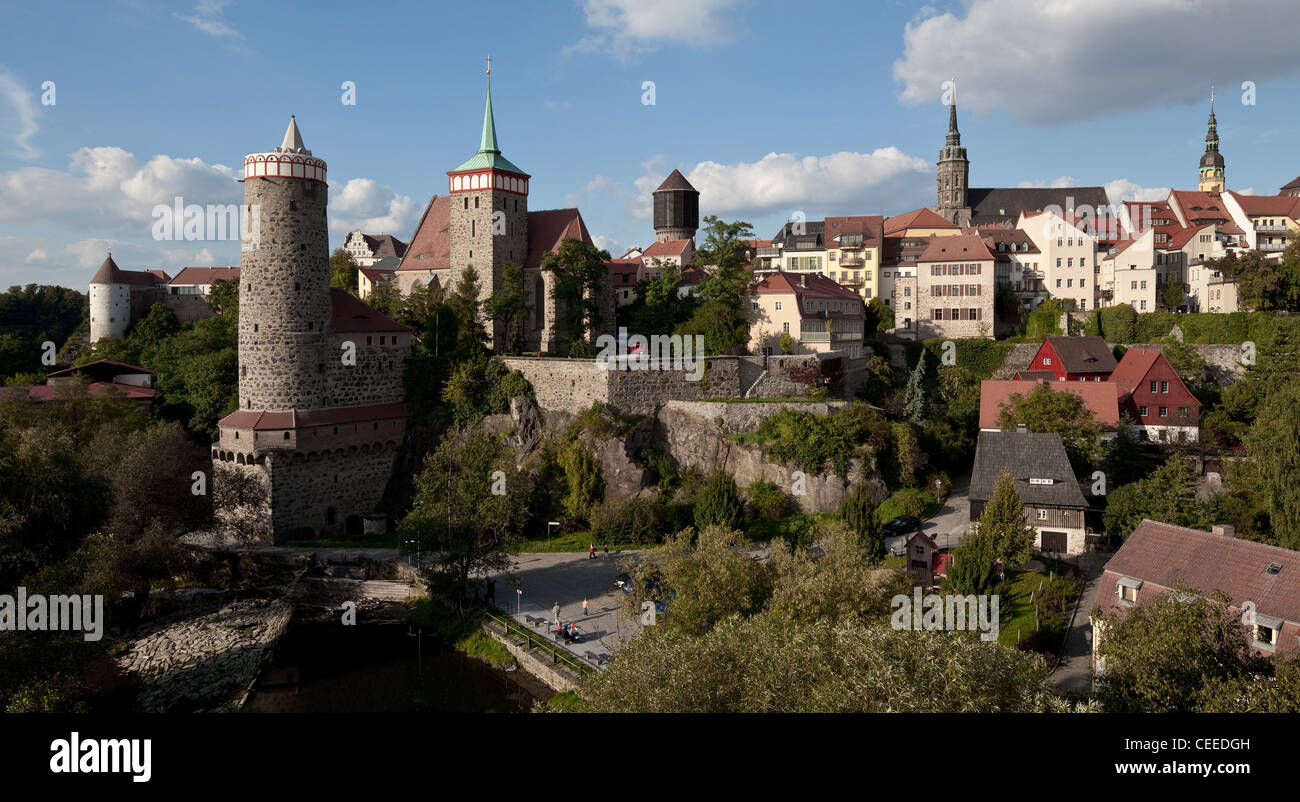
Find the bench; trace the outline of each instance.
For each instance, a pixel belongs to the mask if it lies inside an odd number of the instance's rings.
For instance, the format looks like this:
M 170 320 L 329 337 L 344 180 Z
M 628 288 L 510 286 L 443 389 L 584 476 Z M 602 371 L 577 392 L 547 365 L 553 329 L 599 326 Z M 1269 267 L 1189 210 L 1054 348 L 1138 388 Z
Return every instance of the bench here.
M 585 658 L 589 661 L 603 666 L 607 658 L 607 655 L 603 654 L 598 655 L 589 650 L 585 651 Z
M 539 618 L 529 615 L 525 615 L 525 620 L 528 625 L 535 627 L 545 623 L 544 619 Z

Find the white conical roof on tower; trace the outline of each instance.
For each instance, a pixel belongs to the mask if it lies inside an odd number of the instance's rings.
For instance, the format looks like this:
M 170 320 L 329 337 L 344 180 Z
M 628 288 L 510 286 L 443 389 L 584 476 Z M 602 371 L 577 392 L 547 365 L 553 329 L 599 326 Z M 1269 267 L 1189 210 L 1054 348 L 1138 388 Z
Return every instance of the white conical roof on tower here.
M 306 149 L 296 123 L 296 118 L 292 115 L 281 146 L 275 152 L 311 155 L 311 151 Z

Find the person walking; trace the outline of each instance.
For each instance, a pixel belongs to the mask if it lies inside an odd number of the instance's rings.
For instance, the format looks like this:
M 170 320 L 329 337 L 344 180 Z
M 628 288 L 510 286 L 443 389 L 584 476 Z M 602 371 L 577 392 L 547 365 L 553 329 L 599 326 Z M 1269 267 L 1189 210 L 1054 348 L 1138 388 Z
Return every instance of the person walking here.
M 585 597 L 582 605 L 583 609 L 584 616 L 588 615 L 589 600 Z
M 596 555 L 596 551 L 594 543 L 589 543 L 589 559 L 595 559 Z
M 560 606 L 557 601 L 552 608 L 553 618 L 558 630 L 559 625 L 560 613 Z

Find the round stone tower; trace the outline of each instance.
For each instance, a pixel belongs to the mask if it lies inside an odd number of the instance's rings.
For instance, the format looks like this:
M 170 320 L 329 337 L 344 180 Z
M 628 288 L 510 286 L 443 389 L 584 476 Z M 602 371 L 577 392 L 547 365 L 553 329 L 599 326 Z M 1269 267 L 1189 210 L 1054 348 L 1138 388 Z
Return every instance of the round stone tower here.
M 699 225 L 699 193 L 678 170 L 674 169 L 661 185 L 653 192 L 653 223 L 658 242 L 693 239 Z
M 93 344 L 103 337 L 122 339 L 131 321 L 131 292 L 130 287 L 109 253 L 90 281 L 89 289 L 90 323 L 90 339 Z
M 251 154 L 244 159 L 245 213 L 240 282 L 239 347 L 239 392 L 241 409 L 266 410 L 317 409 L 326 406 L 327 359 L 326 330 L 331 310 L 328 242 L 326 164 L 306 149 L 292 116 L 282 145 L 271 152 Z

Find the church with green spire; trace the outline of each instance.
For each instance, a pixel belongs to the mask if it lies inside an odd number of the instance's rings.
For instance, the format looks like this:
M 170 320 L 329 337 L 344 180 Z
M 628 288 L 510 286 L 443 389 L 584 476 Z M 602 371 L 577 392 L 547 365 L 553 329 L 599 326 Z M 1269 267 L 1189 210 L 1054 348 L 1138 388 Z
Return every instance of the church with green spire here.
M 427 207 L 396 272 L 398 289 L 404 294 L 435 282 L 449 293 L 454 290 L 468 270 L 476 273 L 481 303 L 505 285 L 507 262 L 522 267 L 524 298 L 530 312 L 519 324 L 519 341 L 525 350 L 552 351 L 565 346 L 557 341 L 556 324 L 558 316 L 552 293 L 553 276 L 540 268 L 545 253 L 558 251 L 564 240 L 571 238 L 592 246 L 593 242 L 578 209 L 528 211 L 531 176 L 503 155 L 496 125 L 489 68 L 487 90 L 478 152 L 447 173 L 446 195 L 434 195 Z M 500 321 L 486 320 L 487 344 L 498 353 L 511 349 L 512 337 Z M 599 331 L 589 333 L 593 340 L 615 321 L 612 284 L 600 306 L 608 306 Z
M 1224 165 L 1224 159 L 1219 150 L 1219 140 L 1217 130 L 1217 122 L 1214 110 L 1214 97 L 1212 91 L 1210 111 L 1205 140 L 1205 151 L 1199 162 L 1198 191 L 1215 194 L 1222 193 L 1226 188 Z

